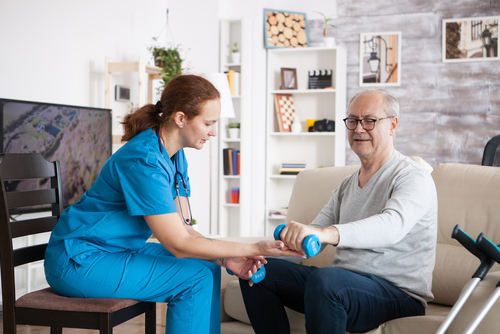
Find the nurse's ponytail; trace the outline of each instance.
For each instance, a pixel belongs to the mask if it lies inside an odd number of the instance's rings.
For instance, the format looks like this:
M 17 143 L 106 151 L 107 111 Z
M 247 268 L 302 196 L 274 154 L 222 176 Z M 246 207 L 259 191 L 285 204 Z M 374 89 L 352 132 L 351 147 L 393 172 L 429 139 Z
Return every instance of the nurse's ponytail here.
M 170 121 L 176 111 L 182 111 L 189 120 L 199 115 L 204 104 L 209 100 L 220 99 L 220 95 L 216 88 L 206 79 L 202 77 L 194 75 L 180 75 L 171 80 L 163 90 L 160 101 L 155 104 L 148 104 L 127 115 L 121 124 L 123 124 L 124 134 L 121 141 L 127 141 L 133 138 L 137 134 L 143 131 Z

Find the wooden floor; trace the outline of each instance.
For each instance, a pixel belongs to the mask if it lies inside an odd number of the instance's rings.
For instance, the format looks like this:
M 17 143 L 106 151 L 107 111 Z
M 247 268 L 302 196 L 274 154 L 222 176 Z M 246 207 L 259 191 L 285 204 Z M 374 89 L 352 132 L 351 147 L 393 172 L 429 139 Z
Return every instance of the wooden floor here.
M 118 326 L 114 327 L 113 334 L 144 334 L 145 328 L 145 315 L 143 314 Z M 50 327 L 31 326 L 17 325 L 17 334 L 50 334 Z M 63 329 L 63 334 L 97 334 L 100 332 L 97 330 L 73 329 L 69 328 Z M 156 334 L 163 334 L 166 328 L 161 326 L 160 309 L 161 304 L 157 304 L 157 323 Z M 3 331 L 3 316 L 0 311 L 0 334 L 4 334 Z

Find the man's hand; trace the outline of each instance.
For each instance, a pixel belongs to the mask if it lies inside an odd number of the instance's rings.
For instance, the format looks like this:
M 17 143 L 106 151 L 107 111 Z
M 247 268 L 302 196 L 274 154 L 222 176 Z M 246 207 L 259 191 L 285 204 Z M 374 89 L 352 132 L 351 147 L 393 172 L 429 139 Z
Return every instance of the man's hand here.
M 331 244 L 335 246 L 339 243 L 339 236 L 338 231 L 334 225 L 320 228 L 313 227 L 309 225 L 302 224 L 294 221 L 291 221 L 281 232 L 280 237 L 283 242 L 291 249 L 299 251 L 303 251 L 303 243 L 305 238 L 310 235 L 313 234 L 317 236 L 322 244 Z

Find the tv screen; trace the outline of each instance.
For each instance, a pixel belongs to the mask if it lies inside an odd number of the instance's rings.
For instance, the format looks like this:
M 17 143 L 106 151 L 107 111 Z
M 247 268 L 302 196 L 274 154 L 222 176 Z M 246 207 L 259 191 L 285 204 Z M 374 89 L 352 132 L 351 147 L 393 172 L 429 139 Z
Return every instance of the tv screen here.
M 0 117 L 3 141 L 2 153 L 28 153 L 37 152 L 50 161 L 60 160 L 63 198 L 63 205 L 66 207 L 78 201 L 85 191 L 89 189 L 105 163 L 111 155 L 112 148 L 111 115 L 111 109 L 106 109 L 85 107 L 5 99 L 0 99 Z M 6 185 L 19 191 L 26 191 L 43 188 L 43 184 L 49 180 L 33 180 L 33 182 L 11 182 Z M 35 208 L 31 211 L 40 211 L 42 208 Z

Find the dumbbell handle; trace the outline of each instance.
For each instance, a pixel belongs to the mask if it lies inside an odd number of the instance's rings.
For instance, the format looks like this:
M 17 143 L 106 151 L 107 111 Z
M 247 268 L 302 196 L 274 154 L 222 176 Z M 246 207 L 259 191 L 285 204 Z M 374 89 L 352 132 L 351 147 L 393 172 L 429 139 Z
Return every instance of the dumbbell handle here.
M 315 235 L 311 234 L 305 238 L 302 245 L 305 253 L 308 257 L 313 257 L 317 255 L 320 251 L 321 249 L 321 244 L 318 237 Z M 281 240 L 281 235 L 280 237 L 281 232 L 286 225 L 287 224 L 281 224 L 275 229 L 274 234 L 274 239 L 277 240 Z
M 254 273 L 250 279 L 254 284 L 258 283 L 264 279 L 266 275 L 266 271 L 264 265 L 262 265 L 255 274 Z M 231 270 L 226 268 L 227 273 L 231 275 L 234 275 L 232 271 Z

